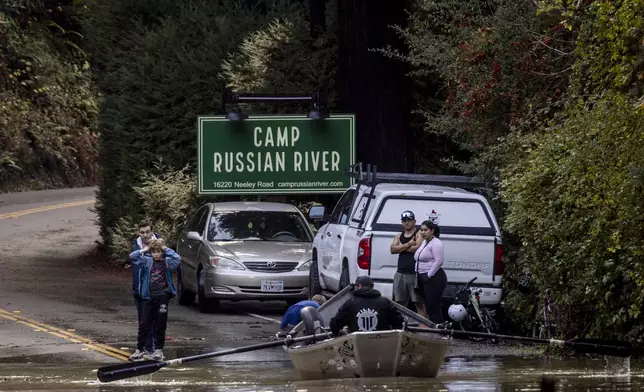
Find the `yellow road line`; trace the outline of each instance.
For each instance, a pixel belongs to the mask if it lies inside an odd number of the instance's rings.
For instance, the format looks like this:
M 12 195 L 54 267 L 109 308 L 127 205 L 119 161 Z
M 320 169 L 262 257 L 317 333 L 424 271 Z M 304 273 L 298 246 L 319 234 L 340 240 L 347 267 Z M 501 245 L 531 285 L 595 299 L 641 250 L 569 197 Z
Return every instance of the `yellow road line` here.
M 90 339 L 53 326 L 36 321 L 23 316 L 20 316 L 3 309 L 0 309 L 0 317 L 2 317 L 30 327 L 37 331 L 41 331 L 49 334 L 69 341 L 75 343 L 81 343 L 86 347 L 109 356 L 125 361 L 129 361 L 129 353 L 119 349 L 100 343 L 98 343 Z
M 29 209 L 8 213 L 0 214 L 0 219 L 16 218 L 22 216 L 34 213 L 48 211 L 62 208 L 78 206 L 91 204 L 96 203 L 94 199 L 90 200 L 84 200 L 66 203 L 50 205 Z
M 69 331 L 55 327 L 51 325 L 45 324 L 29 318 L 23 316 L 17 315 L 6 310 L 0 309 L 0 313 L 26 322 L 31 324 L 37 327 L 54 331 L 66 336 L 67 338 L 76 339 L 80 342 L 97 346 L 127 357 L 131 354 L 127 352 L 110 346 L 95 342 L 92 340 Z

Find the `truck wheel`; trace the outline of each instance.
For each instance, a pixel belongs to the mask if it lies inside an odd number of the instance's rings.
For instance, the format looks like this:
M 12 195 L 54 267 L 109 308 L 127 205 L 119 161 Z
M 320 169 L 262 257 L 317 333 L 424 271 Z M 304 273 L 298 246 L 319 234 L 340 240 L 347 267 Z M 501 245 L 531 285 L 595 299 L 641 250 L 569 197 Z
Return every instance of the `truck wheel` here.
M 311 266 L 309 272 L 309 299 L 312 299 L 313 296 L 322 292 L 318 270 L 317 261 L 312 261 Z
M 346 287 L 352 282 L 350 282 L 348 266 L 345 264 L 343 267 L 339 282 L 339 291 L 343 290 Z

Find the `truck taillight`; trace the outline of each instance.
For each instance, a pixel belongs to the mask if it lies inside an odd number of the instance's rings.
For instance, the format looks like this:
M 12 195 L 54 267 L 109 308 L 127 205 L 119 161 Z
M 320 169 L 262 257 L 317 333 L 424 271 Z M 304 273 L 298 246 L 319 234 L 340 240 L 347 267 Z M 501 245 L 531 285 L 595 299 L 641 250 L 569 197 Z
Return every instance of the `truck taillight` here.
M 367 270 L 370 269 L 371 257 L 371 238 L 364 238 L 359 241 L 359 245 L 357 261 L 358 267 L 361 269 Z
M 502 275 L 504 272 L 504 266 L 503 259 L 504 249 L 502 244 L 501 244 L 496 243 L 495 246 L 494 267 L 494 275 Z

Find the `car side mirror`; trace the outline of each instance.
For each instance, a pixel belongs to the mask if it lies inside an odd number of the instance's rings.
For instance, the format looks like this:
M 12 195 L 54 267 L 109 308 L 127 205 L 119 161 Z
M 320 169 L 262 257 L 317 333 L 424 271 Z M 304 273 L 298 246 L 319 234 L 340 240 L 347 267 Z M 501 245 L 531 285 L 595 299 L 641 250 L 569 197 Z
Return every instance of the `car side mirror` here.
M 195 231 L 189 231 L 187 234 L 187 238 L 188 240 L 201 241 L 201 236 Z
M 309 209 L 308 215 L 310 220 L 315 221 L 321 221 L 324 219 L 325 215 L 325 207 L 323 206 L 314 206 Z

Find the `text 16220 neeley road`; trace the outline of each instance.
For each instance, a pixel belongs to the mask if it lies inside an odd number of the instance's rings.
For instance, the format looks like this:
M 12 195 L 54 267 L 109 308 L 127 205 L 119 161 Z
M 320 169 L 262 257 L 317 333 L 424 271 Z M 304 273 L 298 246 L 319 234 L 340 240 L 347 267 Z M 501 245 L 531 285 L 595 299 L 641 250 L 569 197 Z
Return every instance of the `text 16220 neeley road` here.
M 213 183 L 213 187 L 218 189 L 239 188 L 246 189 L 279 188 L 297 188 L 301 187 L 314 188 L 330 188 L 343 186 L 343 182 L 315 181 L 299 181 L 285 182 L 265 181 L 218 181 Z

